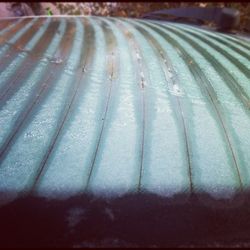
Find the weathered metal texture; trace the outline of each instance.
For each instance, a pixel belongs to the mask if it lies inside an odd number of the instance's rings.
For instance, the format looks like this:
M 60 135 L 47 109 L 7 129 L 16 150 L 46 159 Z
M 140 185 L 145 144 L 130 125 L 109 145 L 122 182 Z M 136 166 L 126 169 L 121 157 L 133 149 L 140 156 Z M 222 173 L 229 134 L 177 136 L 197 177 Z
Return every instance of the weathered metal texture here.
M 248 189 L 250 185 L 250 109 L 250 43 L 237 37 L 208 31 L 181 24 L 131 19 L 120 19 L 93 17 L 55 17 L 45 18 L 41 17 L 0 21 L 0 193 L 2 201 L 12 200 L 18 197 L 33 194 L 46 197 L 61 198 L 88 192 L 101 196 L 118 196 L 132 192 L 147 192 L 169 197 L 179 194 L 193 194 L 206 193 L 217 199 L 233 197 L 236 193 Z
M 220 29 L 229 30 L 235 28 L 239 25 L 240 19 L 240 13 L 238 10 L 231 8 L 220 8 L 214 7 L 206 8 L 198 7 L 194 7 L 186 8 L 188 7 L 184 7 L 182 8 L 177 8 L 161 10 L 152 12 L 144 15 L 143 18 L 155 19 L 162 20 L 168 20 L 174 17 L 175 18 L 184 18 L 187 22 L 190 18 L 196 20 L 196 23 L 202 23 L 206 20 L 207 21 L 214 22 Z

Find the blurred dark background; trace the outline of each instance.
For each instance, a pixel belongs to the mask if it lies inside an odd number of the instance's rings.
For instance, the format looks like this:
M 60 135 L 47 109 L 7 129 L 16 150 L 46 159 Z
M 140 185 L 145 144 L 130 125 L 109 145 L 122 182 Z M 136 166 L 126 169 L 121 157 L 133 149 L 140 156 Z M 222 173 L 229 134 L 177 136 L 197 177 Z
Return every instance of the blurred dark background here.
M 0 17 L 40 15 L 89 15 L 108 16 L 131 17 L 139 18 L 146 13 L 158 10 L 170 8 L 187 7 L 225 7 L 234 8 L 240 11 L 241 14 L 240 19 L 241 20 L 238 29 L 242 31 L 250 31 L 250 3 L 246 2 L 239 3 L 235 2 L 165 2 L 50 2 L 45 2 L 41 3 L 37 2 L 10 2 L 6 3 L 2 2 L 0 5 Z

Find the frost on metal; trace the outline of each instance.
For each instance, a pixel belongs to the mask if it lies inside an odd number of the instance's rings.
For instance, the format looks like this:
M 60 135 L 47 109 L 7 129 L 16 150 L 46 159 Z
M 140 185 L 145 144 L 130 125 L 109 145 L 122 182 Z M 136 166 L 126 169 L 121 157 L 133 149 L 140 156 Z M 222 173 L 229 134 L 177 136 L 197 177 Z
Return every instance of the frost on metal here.
M 228 198 L 250 186 L 249 150 L 250 146 L 250 69 L 250 44 L 239 38 L 181 24 L 131 19 L 122 19 L 91 17 L 51 17 L 47 18 L 29 18 L 2 20 L 0 26 L 0 184 L 1 203 L 31 194 L 51 198 L 65 198 L 84 193 L 91 193 L 97 196 L 116 197 L 129 193 L 146 192 L 168 197 L 180 194 L 192 194 L 207 193 L 215 198 Z

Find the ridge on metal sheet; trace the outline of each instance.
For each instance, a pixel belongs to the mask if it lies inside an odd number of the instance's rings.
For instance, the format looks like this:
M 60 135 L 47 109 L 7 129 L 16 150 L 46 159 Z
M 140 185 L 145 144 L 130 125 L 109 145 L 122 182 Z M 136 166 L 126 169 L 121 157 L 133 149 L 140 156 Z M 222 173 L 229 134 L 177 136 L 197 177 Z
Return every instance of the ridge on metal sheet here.
M 14 18 L 12 24 L 0 31 L 0 204 L 10 202 L 20 197 L 34 195 L 55 199 L 64 199 L 81 194 L 93 194 L 98 197 L 114 198 L 133 193 L 151 193 L 169 198 L 184 194 L 188 197 L 205 193 L 215 200 L 229 200 L 250 187 L 250 155 L 248 151 L 250 144 L 250 115 L 249 111 L 250 99 L 250 45 L 247 41 L 232 35 L 215 32 L 183 24 L 125 18 L 113 18 L 82 16 L 57 16 L 49 17 Z

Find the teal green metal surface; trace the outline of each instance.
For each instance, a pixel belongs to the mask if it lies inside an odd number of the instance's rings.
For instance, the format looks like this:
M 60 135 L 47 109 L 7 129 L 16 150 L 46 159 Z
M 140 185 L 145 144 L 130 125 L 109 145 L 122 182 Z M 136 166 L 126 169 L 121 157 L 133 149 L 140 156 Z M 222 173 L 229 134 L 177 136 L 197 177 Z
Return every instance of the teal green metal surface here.
M 97 196 L 114 197 L 133 192 L 147 192 L 169 197 L 180 194 L 206 193 L 216 199 L 233 197 L 236 193 L 249 189 L 250 183 L 250 43 L 234 36 L 217 33 L 182 24 L 145 20 L 92 17 L 39 17 L 35 18 L 9 19 L 0 21 L 0 202 L 11 201 L 19 197 L 31 194 L 51 198 L 64 198 L 83 193 L 91 193 Z

